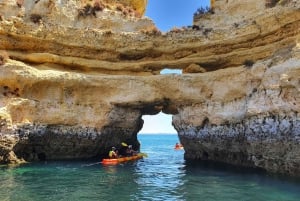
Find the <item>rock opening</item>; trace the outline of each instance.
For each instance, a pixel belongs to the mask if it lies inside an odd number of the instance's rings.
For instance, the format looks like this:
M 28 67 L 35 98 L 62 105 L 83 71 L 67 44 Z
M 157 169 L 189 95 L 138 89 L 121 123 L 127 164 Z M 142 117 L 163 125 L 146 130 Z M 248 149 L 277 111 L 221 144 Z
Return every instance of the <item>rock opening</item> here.
M 172 69 L 166 68 L 162 70 L 161 69 L 160 74 L 182 74 L 182 70 L 180 69 Z
M 143 115 L 142 120 L 143 118 L 144 123 L 142 129 L 139 133 L 142 134 L 150 134 L 165 133 L 170 134 L 177 133 L 173 126 L 172 125 L 172 115 L 168 115 L 161 112 L 162 113 L 160 113 L 156 115 Z
M 172 29 L 176 27 L 188 26 L 192 25 L 193 19 L 193 14 L 200 6 L 205 7 L 210 5 L 210 0 L 199 1 L 189 0 L 184 1 L 180 0 L 174 0 L 154 1 L 150 1 L 152 0 L 148 1 L 148 5 L 146 11 L 146 16 L 150 17 L 155 23 L 158 28 L 163 31 L 167 31 Z

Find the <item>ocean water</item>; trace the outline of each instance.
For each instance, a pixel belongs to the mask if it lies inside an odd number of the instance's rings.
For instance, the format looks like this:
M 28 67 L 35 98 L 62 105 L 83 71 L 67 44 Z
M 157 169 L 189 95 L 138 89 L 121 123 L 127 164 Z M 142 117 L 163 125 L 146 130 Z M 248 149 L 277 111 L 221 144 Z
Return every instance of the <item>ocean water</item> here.
M 17 167 L 0 167 L 0 201 L 81 201 L 136 200 L 138 201 L 143 200 L 206 201 L 300 201 L 300 181 L 295 179 L 270 175 L 262 172 L 258 172 L 229 167 L 224 167 L 212 165 L 195 164 L 187 163 L 183 158 L 184 150 L 176 151 L 172 148 L 178 140 L 177 135 L 138 135 L 139 139 L 142 145 L 141 151 L 147 153 L 148 157 L 137 161 L 115 166 L 104 166 L 100 163 L 88 161 L 72 162 L 46 162 L 27 164 Z

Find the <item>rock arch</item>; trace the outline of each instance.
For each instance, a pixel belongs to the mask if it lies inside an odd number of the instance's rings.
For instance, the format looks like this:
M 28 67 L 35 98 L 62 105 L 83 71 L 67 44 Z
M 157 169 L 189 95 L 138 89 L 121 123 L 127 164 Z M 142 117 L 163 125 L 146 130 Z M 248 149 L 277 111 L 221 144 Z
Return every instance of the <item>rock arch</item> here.
M 298 107 L 296 107 L 300 99 L 297 95 L 291 100 L 289 94 L 298 94 L 298 84 L 299 72 L 297 67 L 293 70 L 283 71 L 284 77 L 278 77 L 277 73 L 281 68 L 272 68 L 261 74 L 253 73 L 243 67 L 200 74 L 164 75 L 156 76 L 102 76 L 71 74 L 64 72 L 54 74 L 42 73 L 34 79 L 27 79 L 28 72 L 31 76 L 36 73 L 36 69 L 27 70 L 26 76 L 18 76 L 19 83 L 11 82 L 24 66 L 13 63 L 8 63 L 6 68 L 1 69 L 7 76 L 1 80 L 0 87 L 12 96 L 13 102 L 5 106 L 10 115 L 0 126 L 2 138 L 2 142 L 11 145 L 0 149 L 5 162 L 11 162 L 16 161 L 11 151 L 19 158 L 30 161 L 43 159 L 51 160 L 58 159 L 102 157 L 106 155 L 110 147 L 123 141 L 138 146 L 137 135 L 143 124 L 142 115 L 162 112 L 173 115 L 173 124 L 178 133 L 180 140 L 185 147 L 185 159 L 209 160 L 225 162 L 243 166 L 264 168 L 276 172 L 289 172 L 293 174 L 298 174 L 297 159 L 292 162 L 285 160 L 284 154 L 298 154 L 298 148 L 296 138 L 299 133 L 300 124 Z M 278 114 L 270 101 L 286 105 Z M 277 159 L 270 164 L 261 158 L 262 154 Z M 275 76 L 279 86 L 269 91 Z M 19 88 L 18 93 L 23 98 L 13 97 L 14 88 Z M 273 143 L 269 144 L 270 140 L 281 144 L 279 149 Z M 285 169 L 279 168 L 278 163 L 285 164 Z M 260 67 L 253 70 L 260 72 Z M 6 73 L 5 69 L 9 69 L 10 73 Z M 264 103 L 260 97 L 264 97 Z M 281 141 L 283 135 L 285 140 Z M 264 104 L 264 108 L 259 107 Z

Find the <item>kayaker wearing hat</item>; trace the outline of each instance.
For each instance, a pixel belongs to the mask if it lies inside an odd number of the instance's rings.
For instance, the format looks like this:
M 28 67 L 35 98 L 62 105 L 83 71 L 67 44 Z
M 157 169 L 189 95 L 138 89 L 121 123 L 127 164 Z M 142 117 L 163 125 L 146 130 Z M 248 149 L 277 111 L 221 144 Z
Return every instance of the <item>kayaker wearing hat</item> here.
M 132 156 L 137 154 L 137 152 L 133 150 L 132 145 L 128 145 L 128 147 L 126 151 L 126 155 L 128 156 Z

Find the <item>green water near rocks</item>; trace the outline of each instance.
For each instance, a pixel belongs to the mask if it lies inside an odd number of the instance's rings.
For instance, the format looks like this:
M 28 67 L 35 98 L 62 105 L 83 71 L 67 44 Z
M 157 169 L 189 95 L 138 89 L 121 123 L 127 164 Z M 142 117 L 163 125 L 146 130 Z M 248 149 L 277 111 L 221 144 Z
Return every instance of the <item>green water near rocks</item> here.
M 184 151 L 174 151 L 173 146 L 178 140 L 177 135 L 138 135 L 142 145 L 142 151 L 147 153 L 149 157 L 135 162 L 131 162 L 115 166 L 103 166 L 102 164 L 88 161 L 72 162 L 49 162 L 26 164 L 19 167 L 12 168 L 0 167 L 0 201 L 37 201 L 45 200 L 53 201 L 68 201 L 119 200 L 177 200 L 230 201 L 238 200 L 245 201 L 300 201 L 300 182 L 299 180 L 271 175 L 265 173 L 245 170 L 234 169 L 227 167 L 220 167 L 186 163 L 183 158 Z

